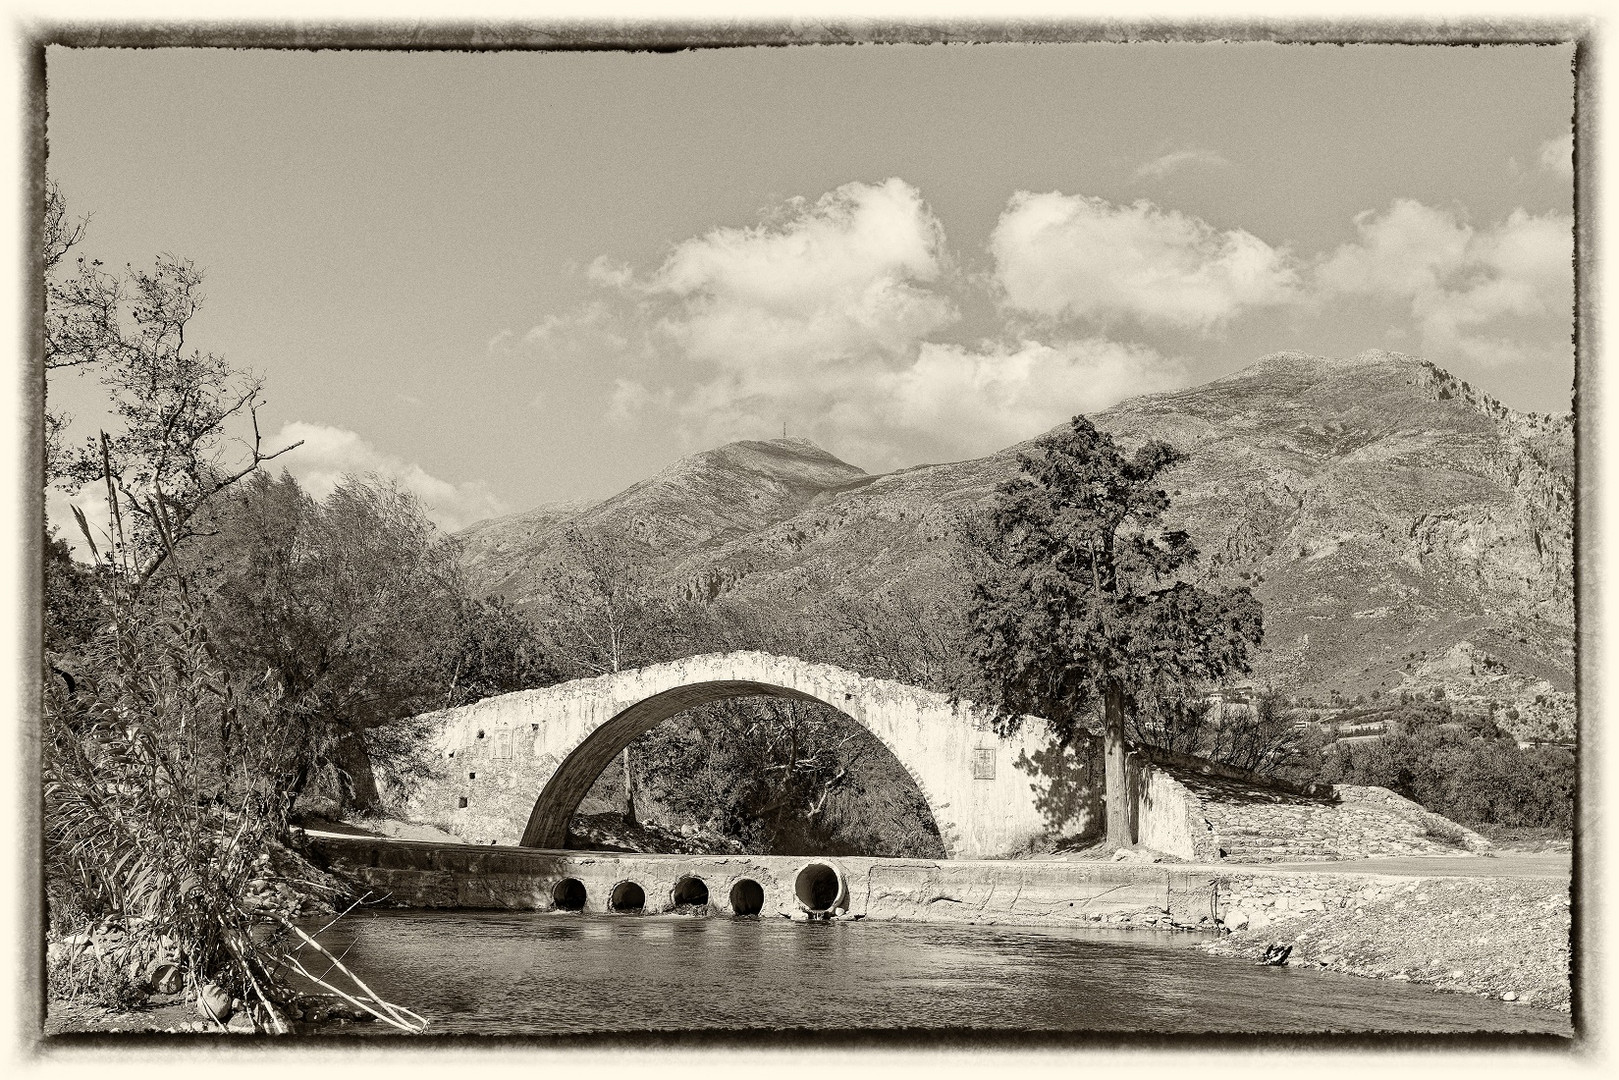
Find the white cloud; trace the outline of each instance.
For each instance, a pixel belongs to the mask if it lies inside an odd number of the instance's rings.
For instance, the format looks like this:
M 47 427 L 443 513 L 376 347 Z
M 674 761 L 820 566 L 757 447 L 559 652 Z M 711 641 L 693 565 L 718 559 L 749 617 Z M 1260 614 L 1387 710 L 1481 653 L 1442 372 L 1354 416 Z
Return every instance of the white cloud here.
M 1133 176 L 1134 180 L 1160 180 L 1174 172 L 1189 168 L 1230 168 L 1232 163 L 1216 152 L 1206 149 L 1190 148 L 1168 153 L 1144 163 L 1135 170 Z
M 1542 168 L 1566 179 L 1571 179 L 1573 175 L 1573 158 L 1574 144 L 1572 132 L 1543 142 L 1538 150 L 1538 161 Z
M 623 264 L 614 263 L 602 254 L 591 261 L 585 271 L 585 275 L 589 281 L 600 286 L 610 288 L 624 288 L 633 284 L 634 276 L 632 268 Z
M 275 448 L 300 441 L 304 444 L 276 459 L 272 467 L 285 467 L 314 498 L 323 499 L 333 492 L 346 475 L 374 474 L 395 481 L 419 498 L 429 518 L 446 531 L 454 532 L 484 518 L 506 513 L 508 508 L 480 482 L 454 484 L 430 475 L 420 465 L 380 450 L 351 430 L 294 420 L 284 425 L 266 444 Z
M 276 458 L 264 467 L 279 472 L 284 466 L 314 498 L 323 499 L 333 492 L 346 475 L 375 475 L 395 481 L 419 498 L 429 518 L 443 530 L 454 532 L 484 518 L 506 513 L 510 510 L 480 482 L 453 484 L 428 474 L 421 466 L 379 450 L 355 432 L 330 426 L 297 421 L 286 424 L 264 443 L 271 450 L 302 440 L 304 444 Z M 89 561 L 89 550 L 71 511 L 77 505 L 84 513 L 96 543 L 104 554 L 110 547 L 110 516 L 107 509 L 104 484 L 96 481 L 71 494 L 52 487 L 46 490 L 47 519 L 69 544 L 76 558 Z
M 607 418 L 615 427 L 626 428 L 632 426 L 647 408 L 653 397 L 644 384 L 638 381 L 620 377 L 615 379 L 615 386 L 609 397 Z
M 613 428 L 654 433 L 692 449 L 779 434 L 785 425 L 871 470 L 988 453 L 1044 430 L 1079 412 L 1095 412 L 1127 397 L 1187 385 L 1186 344 L 1254 308 L 1287 304 L 1300 319 L 1342 320 L 1348 296 L 1375 297 L 1378 309 L 1353 315 L 1435 355 L 1459 349 L 1483 360 L 1527 357 L 1514 336 L 1528 320 L 1555 321 L 1557 284 L 1567 293 L 1567 219 L 1518 214 L 1493 229 L 1474 230 L 1451 215 L 1409 203 L 1357 219 L 1358 241 L 1307 263 L 1243 230 L 1220 230 L 1198 218 L 1143 201 L 1123 207 L 1090 197 L 1020 192 L 1010 199 L 991 237 L 1002 324 L 980 326 L 984 345 L 942 344 L 937 333 L 960 318 L 956 302 L 985 281 L 954 271 L 941 226 L 916 189 L 895 178 L 879 184 L 850 183 L 815 200 L 793 199 L 755 228 L 720 227 L 675 245 L 657 269 L 638 270 L 598 259 L 587 272 L 604 292 L 569 315 L 547 317 L 526 335 L 527 345 L 569 362 L 591 362 L 604 377 L 600 419 Z M 1125 343 L 1113 320 L 1132 320 L 1153 347 Z
M 1456 354 L 1486 365 L 1568 356 L 1572 312 L 1572 219 L 1562 214 L 1531 215 L 1520 208 L 1494 227 L 1476 228 L 1455 211 L 1430 207 L 1411 200 L 1398 200 L 1384 213 L 1365 212 L 1356 218 L 1357 240 L 1334 251 L 1316 270 L 1316 286 L 1320 296 L 1355 295 L 1387 298 L 1406 304 L 1420 332 L 1421 352 L 1436 359 Z
M 1299 279 L 1287 253 L 1242 230 L 1220 231 L 1200 219 L 1142 201 L 1123 207 L 1092 196 L 1018 192 L 1011 198 L 992 235 L 990 245 L 1008 307 L 1050 319 L 1078 318 L 1105 321 L 1122 316 L 1182 328 L 1209 329 L 1220 325 L 1247 307 L 1287 302 L 1295 297 Z
M 630 341 L 625 332 L 634 319 L 634 311 L 621 311 L 601 300 L 594 300 L 562 315 L 550 314 L 523 335 L 522 343 L 546 362 L 565 363 L 584 361 L 598 361 L 605 356 L 618 356 L 630 349 Z
M 677 399 L 667 393 L 660 399 L 637 386 L 625 387 L 614 403 L 632 402 L 638 417 L 661 412 L 680 425 L 687 443 L 701 448 L 736 439 L 771 437 L 786 422 L 792 434 L 806 436 L 869 469 L 887 470 L 927 460 L 953 460 L 989 453 L 1036 434 L 1080 412 L 1095 412 L 1129 396 L 1184 386 L 1184 367 L 1145 347 L 1091 338 L 1054 342 L 987 343 L 977 347 L 925 342 L 903 366 L 873 364 L 839 371 L 835 378 L 784 382 L 767 393 L 752 393 L 735 381 L 716 379 Z
M 748 229 L 720 228 L 681 243 L 643 286 L 646 293 L 676 302 L 661 327 L 688 357 L 740 373 L 772 368 L 802 369 L 909 354 L 921 338 L 956 318 L 952 302 L 925 287 L 944 273 L 943 230 L 916 190 L 897 178 L 879 184 L 849 183 L 811 203 L 798 198 L 785 206 L 775 222 Z
M 507 356 L 513 352 L 516 336 L 511 329 L 503 329 L 489 340 L 486 344 L 486 353 L 491 357 Z
M 945 289 L 963 284 L 952 275 L 943 230 L 917 190 L 895 178 L 879 184 L 849 183 L 815 200 L 794 199 L 754 228 L 719 228 L 677 244 L 657 270 L 641 276 L 598 260 L 589 273 L 615 296 L 615 325 L 633 338 L 636 320 L 656 324 L 648 362 L 618 374 L 604 404 L 605 420 L 618 428 L 667 426 L 687 445 L 699 447 L 779 433 L 783 424 L 873 469 L 987 453 L 1047 429 L 1078 412 L 1099 410 L 1127 396 L 1183 385 L 1184 369 L 1151 349 L 1080 335 L 1063 335 L 1052 343 L 987 344 L 972 348 L 927 340 L 959 316 Z M 575 337 L 589 321 L 580 316 L 571 323 L 550 319 L 530 337 Z
M 924 343 L 914 364 L 899 373 L 886 374 L 875 384 L 865 419 L 875 434 L 890 423 L 919 432 L 946 432 L 960 452 L 980 454 L 997 450 L 1055 425 L 1079 413 L 1097 412 L 1127 397 L 1184 386 L 1185 368 L 1149 348 L 1094 338 L 1044 344 L 1025 340 L 1014 347 L 995 345 L 976 351 L 953 345 Z
M 74 557 L 83 562 L 91 562 L 91 555 L 83 531 L 79 526 L 73 512 L 75 505 L 84 514 L 92 539 L 102 555 L 106 555 L 112 548 L 112 530 L 111 517 L 107 504 L 105 482 L 91 482 L 71 494 L 54 487 L 47 487 L 45 491 L 46 521 L 55 528 L 57 536 L 66 541 Z

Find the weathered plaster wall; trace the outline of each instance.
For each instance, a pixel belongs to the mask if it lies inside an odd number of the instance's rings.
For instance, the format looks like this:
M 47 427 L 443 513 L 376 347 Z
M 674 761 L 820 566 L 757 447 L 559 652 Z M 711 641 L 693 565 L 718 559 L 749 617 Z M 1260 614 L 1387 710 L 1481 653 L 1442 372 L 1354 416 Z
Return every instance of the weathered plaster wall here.
M 1136 794 L 1137 842 L 1142 846 L 1190 861 L 1218 861 L 1220 854 L 1213 829 L 1205 816 L 1202 800 L 1185 785 L 1165 770 L 1153 766 L 1132 755 L 1130 761 L 1133 788 Z
M 679 712 L 709 700 L 758 695 L 818 700 L 838 709 L 876 735 L 891 750 L 916 783 L 932 811 L 947 853 L 953 858 L 987 857 L 1012 852 L 1051 832 L 1081 832 L 1100 805 L 1093 799 L 1067 799 L 1063 806 L 1041 795 L 1052 785 L 1029 764 L 1045 758 L 1045 725 L 1031 719 L 1016 737 L 1002 738 L 969 706 L 928 691 L 791 658 L 749 651 L 696 657 L 547 688 L 504 695 L 438 715 L 437 774 L 418 786 L 408 810 L 414 818 L 439 824 L 468 841 L 561 848 L 567 822 L 586 791 L 612 757 L 636 737 Z

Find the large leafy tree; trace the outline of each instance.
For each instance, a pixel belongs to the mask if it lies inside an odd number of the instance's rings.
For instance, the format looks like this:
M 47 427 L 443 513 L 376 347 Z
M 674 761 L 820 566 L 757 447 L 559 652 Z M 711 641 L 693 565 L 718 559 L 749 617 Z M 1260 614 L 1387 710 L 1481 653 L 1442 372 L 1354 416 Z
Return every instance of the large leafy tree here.
M 650 551 L 631 535 L 610 528 L 573 525 L 564 532 L 559 560 L 546 583 L 542 622 L 550 647 L 573 677 L 587 677 L 614 672 L 664 659 L 660 632 L 666 605 L 649 574 Z M 637 822 L 632 748 L 626 745 L 620 756 L 624 790 L 624 821 L 634 826 Z
M 1246 587 L 1214 592 L 1179 578 L 1198 555 L 1188 533 L 1164 525 L 1169 500 L 1158 478 L 1184 456 L 1166 443 L 1151 440 L 1129 456 L 1081 415 L 1067 426 L 1039 440 L 1032 453 L 1020 454 L 1021 474 L 1002 484 L 978 539 L 983 555 L 970 613 L 969 642 L 980 680 L 977 692 L 994 710 L 1002 731 L 1016 730 L 1025 714 L 1046 718 L 1060 744 L 1071 743 L 1100 709 L 1104 722 L 1108 843 L 1118 847 L 1132 842 L 1133 825 L 1125 791 L 1124 734 L 1126 713 L 1185 697 L 1214 682 L 1246 672 L 1262 636 L 1262 607 Z
M 89 930 L 102 942 L 88 974 L 71 950 L 50 970 L 53 996 L 135 975 L 156 949 L 175 950 L 193 990 L 210 989 L 249 1002 L 256 1027 L 286 1031 L 287 969 L 304 970 L 297 949 L 325 952 L 289 921 L 293 907 L 256 899 L 249 883 L 272 876 L 311 885 L 319 872 L 288 847 L 283 779 L 298 750 L 283 691 L 263 669 L 229 666 L 205 610 L 212 579 L 195 548 L 213 511 L 268 459 L 257 436 L 258 378 L 186 343 L 187 329 L 199 307 L 201 275 L 185 261 L 161 256 L 152 271 L 107 272 L 97 261 L 67 258 L 83 238 L 87 221 L 70 219 L 59 190 L 47 184 L 39 268 L 43 275 L 42 363 L 53 380 L 72 374 L 97 376 L 115 422 L 74 448 L 64 445 L 70 417 L 46 414 L 46 480 L 73 492 L 90 485 L 106 494 L 109 524 L 95 530 L 81 513 L 77 524 L 93 566 L 81 567 L 47 529 L 43 643 L 50 672 L 44 686 L 40 730 L 45 877 L 50 919 L 56 931 Z
M 187 259 L 161 254 L 150 270 L 131 267 L 117 275 L 87 256 L 66 261 L 84 237 L 89 219 L 71 219 L 58 186 L 48 183 L 41 256 L 45 288 L 43 353 L 47 375 L 95 375 L 102 385 L 114 423 L 94 435 L 83 433 L 76 446 L 67 443 L 72 417 L 47 409 L 45 419 L 47 481 L 73 492 L 92 484 L 105 486 L 110 522 L 100 545 L 110 558 L 127 564 L 132 583 L 142 585 L 164 567 L 175 546 L 195 533 L 203 509 L 270 461 L 299 444 L 266 451 L 256 415 L 263 402 L 263 379 L 193 345 L 187 335 L 203 304 L 203 273 Z
M 288 474 L 273 478 L 260 471 L 210 514 L 208 533 L 191 544 L 209 565 L 208 626 L 218 654 L 234 670 L 269 672 L 281 694 L 281 709 L 299 741 L 294 773 L 282 779 L 294 796 L 313 779 L 362 812 L 380 809 L 374 765 L 401 779 L 417 771 L 423 739 L 418 714 L 552 681 L 554 677 L 532 625 L 502 602 L 474 599 L 464 580 L 455 541 L 436 530 L 412 494 L 378 478 L 348 477 L 324 500 L 317 503 Z

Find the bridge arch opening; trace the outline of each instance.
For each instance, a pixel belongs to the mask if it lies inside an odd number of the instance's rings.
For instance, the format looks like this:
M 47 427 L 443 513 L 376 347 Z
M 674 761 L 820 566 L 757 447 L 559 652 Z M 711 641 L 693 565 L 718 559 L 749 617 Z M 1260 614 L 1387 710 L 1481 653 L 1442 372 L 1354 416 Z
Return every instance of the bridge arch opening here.
M 764 905 L 765 895 L 762 887 L 756 880 L 741 878 L 733 884 L 729 893 L 729 901 L 733 914 L 740 916 L 755 916 L 761 913 Z
M 853 745 L 850 762 L 860 775 L 827 800 L 832 788 L 806 796 L 824 824 L 842 812 L 837 840 L 828 845 L 824 836 L 788 837 L 769 846 L 747 846 L 758 853 L 815 855 L 858 854 L 951 858 L 933 799 L 879 731 L 867 726 L 860 713 L 862 702 L 841 687 L 808 684 L 808 689 L 759 681 L 715 680 L 676 686 L 629 705 L 595 727 L 566 754 L 536 799 L 521 841 L 526 846 L 546 848 L 616 846 L 610 835 L 617 823 L 609 812 L 623 805 L 624 781 L 621 752 L 633 743 L 635 802 L 639 813 L 658 798 L 644 798 L 647 779 L 641 763 L 659 758 L 646 751 L 675 728 L 642 739 L 667 721 L 688 712 L 679 724 L 703 728 L 693 738 L 698 745 L 715 731 L 733 742 L 743 727 L 756 732 L 760 725 L 726 725 L 715 719 L 725 710 L 745 707 L 796 711 L 825 726 L 832 723 L 845 730 L 833 743 Z M 658 778 L 655 784 L 710 783 L 714 772 L 710 751 L 718 745 L 712 737 L 686 770 L 665 770 L 677 779 Z M 682 820 L 701 822 L 723 832 L 727 817 L 682 807 Z M 591 821 L 569 838 L 569 825 L 581 811 Z M 730 795 L 700 789 L 695 797 L 722 800 Z M 779 788 L 766 801 L 781 802 Z M 825 668 L 848 680 L 859 677 Z M 871 804 L 847 808 L 861 798 Z M 589 793 L 590 807 L 580 811 Z
M 624 881 L 616 884 L 610 895 L 609 906 L 611 911 L 622 913 L 635 913 L 643 911 L 645 907 L 645 891 L 640 885 L 632 881 Z
M 705 882 L 699 877 L 687 875 L 678 879 L 671 891 L 671 901 L 675 907 L 693 907 L 707 905 L 709 901 L 709 891 Z
M 564 911 L 582 911 L 587 899 L 587 892 L 584 885 L 579 879 L 569 877 L 557 882 L 552 891 L 554 909 Z

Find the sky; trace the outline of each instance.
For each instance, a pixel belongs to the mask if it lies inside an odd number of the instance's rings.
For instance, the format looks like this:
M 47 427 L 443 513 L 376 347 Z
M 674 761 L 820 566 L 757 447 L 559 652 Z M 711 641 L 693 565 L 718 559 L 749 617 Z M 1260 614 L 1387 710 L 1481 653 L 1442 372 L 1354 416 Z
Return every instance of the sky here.
M 1282 349 L 1341 356 L 1376 347 L 1422 355 L 1520 410 L 1567 412 L 1572 382 L 1572 48 L 1142 44 L 803 47 L 680 53 L 402 53 L 56 49 L 47 53 L 48 167 L 75 213 L 92 215 L 83 251 L 116 267 L 172 251 L 205 269 L 207 303 L 188 339 L 264 376 L 268 443 L 304 442 L 280 461 L 319 496 L 350 471 L 394 476 L 448 529 L 555 500 L 605 497 L 682 456 L 734 439 L 803 436 L 870 472 L 982 455 L 1133 395 L 1201 384 Z M 95 383 L 69 375 L 51 382 L 50 397 L 86 432 L 104 421 Z

